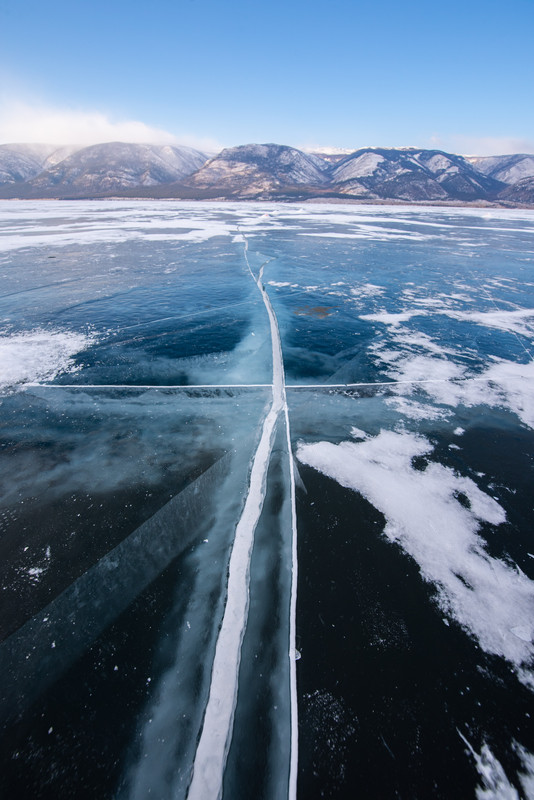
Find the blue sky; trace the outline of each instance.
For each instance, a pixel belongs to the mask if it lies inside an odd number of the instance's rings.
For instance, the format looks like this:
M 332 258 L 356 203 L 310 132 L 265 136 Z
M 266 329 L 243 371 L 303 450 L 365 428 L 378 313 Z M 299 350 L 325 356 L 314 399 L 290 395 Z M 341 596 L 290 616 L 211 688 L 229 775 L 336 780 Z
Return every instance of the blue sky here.
M 135 141 L 176 141 L 212 149 L 250 142 L 276 142 L 300 146 L 330 146 L 352 148 L 368 145 L 436 147 L 462 153 L 534 152 L 534 0 L 450 0 L 446 4 L 385 0 L 333 0 L 329 3 L 312 0 L 247 0 L 155 0 L 151 3 L 119 0 L 70 1 L 3 0 L 0 6 L 0 141 L 47 141 L 85 143 L 115 139 Z

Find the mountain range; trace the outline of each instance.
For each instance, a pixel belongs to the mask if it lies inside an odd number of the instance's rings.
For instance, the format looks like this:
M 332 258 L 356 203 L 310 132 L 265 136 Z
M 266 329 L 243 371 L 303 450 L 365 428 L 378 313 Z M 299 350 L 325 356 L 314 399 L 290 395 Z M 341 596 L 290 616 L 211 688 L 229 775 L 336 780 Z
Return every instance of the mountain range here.
M 225 149 L 215 155 L 183 146 L 162 146 L 114 142 L 80 148 L 33 144 L 0 144 L 0 198 L 54 198 L 141 197 L 195 199 L 348 200 L 382 202 L 386 201 L 438 203 L 494 203 L 505 206 L 534 205 L 534 154 L 521 154 L 485 157 L 465 157 L 440 151 L 415 148 L 385 148 L 369 147 L 346 153 L 305 152 L 285 145 L 271 144 L 249 144 Z

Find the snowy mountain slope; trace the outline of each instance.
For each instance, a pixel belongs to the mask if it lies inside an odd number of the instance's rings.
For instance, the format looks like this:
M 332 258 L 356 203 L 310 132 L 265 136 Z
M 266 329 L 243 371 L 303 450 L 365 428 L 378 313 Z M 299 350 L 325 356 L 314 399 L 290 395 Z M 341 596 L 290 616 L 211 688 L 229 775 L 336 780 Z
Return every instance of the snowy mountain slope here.
M 45 166 L 47 160 L 52 154 L 56 148 L 52 145 L 10 144 L 2 144 L 0 148 L 0 184 L 7 184 L 29 180 L 39 174 Z
M 29 181 L 40 174 L 44 170 L 50 168 L 81 148 L 73 146 L 60 146 L 48 144 L 5 144 L 0 146 L 0 185 L 13 184 Z
M 332 171 L 332 180 L 343 194 L 362 196 L 366 193 L 370 196 L 411 200 L 437 200 L 450 198 L 462 200 L 484 199 L 496 194 L 503 188 L 503 184 L 480 173 L 460 156 L 430 150 L 406 149 L 365 148 L 346 157 Z
M 199 169 L 207 159 L 207 155 L 188 147 L 158 146 L 115 142 L 90 146 L 80 149 L 44 171 L 29 182 L 33 189 L 46 191 L 59 187 L 78 193 L 92 193 L 99 194 L 136 186 L 150 186 L 177 181 Z
M 69 146 L 65 145 L 56 148 L 49 154 L 43 164 L 43 170 L 51 168 L 73 154 L 80 150 L 80 147 L 71 145 Z
M 412 202 L 465 202 L 534 203 L 529 179 L 534 176 L 534 155 L 499 156 L 488 158 L 467 158 L 442 151 L 416 148 L 365 148 L 345 154 L 311 153 L 279 144 L 251 144 L 229 148 L 212 157 L 188 147 L 132 144 L 116 142 L 80 148 L 45 145 L 0 145 L 0 197 L 69 197 L 114 196 L 174 197 L 187 199 L 252 198 L 299 200 L 328 198 Z M 518 176 L 524 176 L 518 183 L 509 184 Z
M 534 205 L 534 176 L 532 177 L 528 177 L 514 184 L 509 186 L 499 194 L 499 199 L 514 204 L 523 204 Z
M 508 155 L 485 157 L 469 157 L 467 160 L 472 163 L 477 170 L 488 176 L 508 184 L 515 184 L 524 179 L 534 177 L 534 154 L 514 154 Z
M 186 182 L 189 186 L 204 187 L 219 187 L 226 192 L 256 195 L 289 186 L 302 185 L 322 186 L 328 181 L 328 164 L 321 158 L 284 145 L 268 144 L 249 144 L 224 150 L 212 159 Z

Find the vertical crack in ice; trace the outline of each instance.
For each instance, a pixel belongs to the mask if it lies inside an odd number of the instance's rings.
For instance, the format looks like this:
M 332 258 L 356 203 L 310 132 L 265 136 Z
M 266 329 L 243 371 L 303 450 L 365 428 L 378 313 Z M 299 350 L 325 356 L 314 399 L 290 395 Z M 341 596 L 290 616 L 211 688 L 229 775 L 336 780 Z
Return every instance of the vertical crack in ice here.
M 298 713 L 297 698 L 296 665 L 297 656 L 296 649 L 296 603 L 297 581 L 298 574 L 297 569 L 297 532 L 296 515 L 295 476 L 294 465 L 291 447 L 288 407 L 286 402 L 284 407 L 290 474 L 291 511 L 292 521 L 292 564 L 290 610 L 290 635 L 289 656 L 290 678 L 291 726 L 291 740 L 290 769 L 288 793 L 288 800 L 295 800 L 297 787 L 298 741 Z
M 241 648 L 248 611 L 249 593 L 249 569 L 255 529 L 263 506 L 265 483 L 278 414 L 274 401 L 264 421 L 262 435 L 253 460 L 248 493 L 241 517 L 238 523 L 229 563 L 227 597 L 222 623 L 218 636 L 213 666 L 209 696 L 205 712 L 203 726 L 193 765 L 193 775 L 188 794 L 189 800 L 214 800 L 221 796 L 224 769 L 230 742 L 237 695 L 237 687 Z
M 272 403 L 263 423 L 261 438 L 252 463 L 248 493 L 241 517 L 238 523 L 229 563 L 226 605 L 217 641 L 208 700 L 201 733 L 194 761 L 192 777 L 187 796 L 189 800 L 217 800 L 222 794 L 224 771 L 231 740 L 237 697 L 241 649 L 248 615 L 249 599 L 250 563 L 255 531 L 264 503 L 267 474 L 278 420 L 283 413 L 285 420 L 290 464 L 292 520 L 292 578 L 290 608 L 290 642 L 291 746 L 288 797 L 292 800 L 296 797 L 297 753 L 297 723 L 295 649 L 296 579 L 296 527 L 293 466 L 290 442 L 289 423 L 280 335 L 275 314 L 262 282 L 264 268 L 268 262 L 262 264 L 257 278 L 253 273 L 248 258 L 248 241 L 243 235 L 245 260 L 249 271 L 260 292 L 269 317 L 272 346 Z

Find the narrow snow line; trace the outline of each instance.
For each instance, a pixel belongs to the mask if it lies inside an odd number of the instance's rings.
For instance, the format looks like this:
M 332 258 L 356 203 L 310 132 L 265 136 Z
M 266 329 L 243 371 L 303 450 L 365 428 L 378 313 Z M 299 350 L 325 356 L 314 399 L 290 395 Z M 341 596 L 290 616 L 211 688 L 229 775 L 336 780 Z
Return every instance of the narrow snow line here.
M 51 384 L 35 382 L 22 384 L 20 388 L 82 389 L 157 389 L 166 390 L 170 389 L 175 390 L 212 389 L 257 388 L 271 388 L 271 384 L 215 384 L 193 385 L 160 385 L 152 384 L 148 385 L 132 384 Z
M 471 377 L 468 376 L 461 378 L 423 379 L 411 379 L 394 381 L 372 382 L 329 384 L 297 384 L 284 386 L 287 390 L 298 389 L 330 389 L 334 388 L 347 389 L 358 387 L 370 387 L 391 386 L 411 384 L 455 383 L 459 384 L 465 382 L 483 382 L 481 383 L 495 382 L 490 379 L 482 377 Z M 516 380 L 524 380 L 522 377 Z
M 262 283 L 264 268 L 269 261 L 261 266 L 256 282 L 261 293 L 269 316 L 272 342 L 273 376 L 273 408 L 278 406 L 285 419 L 290 476 L 290 491 L 292 526 L 292 534 L 291 549 L 292 557 L 290 607 L 289 658 L 290 684 L 290 765 L 288 788 L 288 800 L 295 800 L 297 788 L 298 760 L 298 712 L 296 674 L 296 605 L 297 579 L 297 532 L 294 465 L 292 453 L 289 419 L 281 342 L 277 319 L 269 297 Z M 249 269 L 252 274 L 246 253 L 246 247 L 245 256 Z
M 245 258 L 249 269 L 260 291 L 269 316 L 272 344 L 273 376 L 273 408 L 277 407 L 284 414 L 285 420 L 290 474 L 290 491 L 292 526 L 292 536 L 291 549 L 292 557 L 291 580 L 289 649 L 290 691 L 290 767 L 288 787 L 288 800 L 296 800 L 298 763 L 298 712 L 296 674 L 296 603 L 297 581 L 297 534 L 294 466 L 292 454 L 289 419 L 281 342 L 277 319 L 269 297 L 262 283 L 264 267 L 270 262 L 266 262 L 261 266 L 257 280 L 253 275 L 247 256 L 248 244 L 244 236 L 245 242 Z
M 248 615 L 250 574 L 250 563 L 255 531 L 264 504 L 267 475 L 277 423 L 282 411 L 287 413 L 284 385 L 284 375 L 280 337 L 276 318 L 268 296 L 262 284 L 263 264 L 257 279 L 253 273 L 247 256 L 248 242 L 244 236 L 244 256 L 249 270 L 261 294 L 269 317 L 272 346 L 273 374 L 271 407 L 263 423 L 262 435 L 252 463 L 249 488 L 242 514 L 237 526 L 229 564 L 226 604 L 216 646 L 208 701 L 206 706 L 202 729 L 195 756 L 191 781 L 187 795 L 188 800 L 218 800 L 222 793 L 224 770 L 233 732 L 233 722 L 236 708 L 241 650 Z M 296 773 L 292 747 L 292 773 Z
M 55 384 L 35 382 L 20 384 L 19 389 L 36 388 L 65 389 L 129 389 L 134 390 L 138 389 L 173 390 L 220 389 L 242 389 L 271 388 L 273 384 L 210 384 L 186 385 L 182 384 L 176 385 L 142 384 Z M 448 383 L 479 382 L 483 383 L 496 382 L 484 377 L 468 377 L 461 378 L 429 379 L 414 379 L 394 381 L 326 384 L 289 384 L 283 383 L 283 391 L 297 389 L 347 389 L 361 387 L 374 387 L 416 384 Z M 525 380 L 525 377 L 515 379 L 521 381 Z
M 297 529 L 294 462 L 292 454 L 288 408 L 285 402 L 284 410 L 286 429 L 290 474 L 291 512 L 292 518 L 292 564 L 290 610 L 289 655 L 290 677 L 291 733 L 290 771 L 289 775 L 288 800 L 295 800 L 297 791 L 298 745 L 298 710 L 296 668 L 297 653 L 296 648 L 296 608 L 298 571 L 297 554 Z
M 285 379 L 280 336 L 276 317 L 268 295 L 262 283 L 263 271 L 265 265 L 262 265 L 258 278 L 256 282 L 261 293 L 269 316 L 272 345 L 273 377 L 273 406 L 279 411 L 283 411 L 286 404 L 285 385 Z
M 273 390 L 273 407 L 276 407 L 278 411 L 283 411 L 285 400 L 285 378 L 283 364 L 280 335 L 276 317 L 268 295 L 262 283 L 264 267 L 273 259 L 269 259 L 261 265 L 257 278 L 253 272 L 248 257 L 248 241 L 245 236 L 241 231 L 239 231 L 244 241 L 244 257 L 249 271 L 260 292 L 269 317 L 272 348 Z
M 254 457 L 250 478 L 249 490 L 241 517 L 237 526 L 229 566 L 226 606 L 216 646 L 209 696 L 205 712 L 202 731 L 195 756 L 192 779 L 187 796 L 188 800 L 215 800 L 221 797 L 224 769 L 231 740 L 234 715 L 236 706 L 241 649 L 248 614 L 249 596 L 250 562 L 255 530 L 263 506 L 267 474 L 278 416 L 274 401 L 264 421 L 261 439 Z

